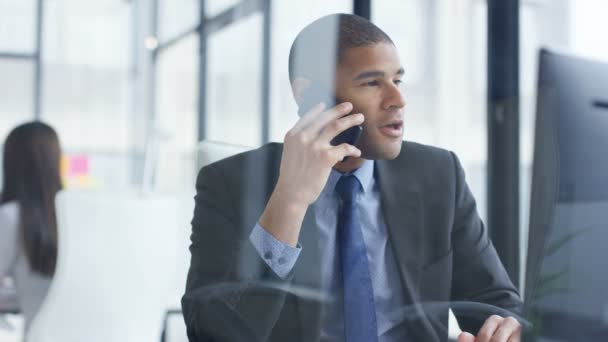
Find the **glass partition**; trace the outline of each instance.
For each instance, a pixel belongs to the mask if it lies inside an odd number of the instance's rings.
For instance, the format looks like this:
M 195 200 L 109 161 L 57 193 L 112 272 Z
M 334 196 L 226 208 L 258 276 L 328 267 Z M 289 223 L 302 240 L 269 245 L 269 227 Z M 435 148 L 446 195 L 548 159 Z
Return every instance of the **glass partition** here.
M 35 118 L 36 90 L 40 85 L 40 119 L 55 129 L 62 144 L 60 167 L 64 189 L 45 203 L 55 202 L 57 269 L 45 275 L 33 315 L 26 306 L 3 311 L 2 303 L 14 303 L 29 270 L 27 246 L 19 240 L 22 218 L 11 201 L 30 211 L 25 201 L 13 199 L 0 203 L 0 286 L 0 319 L 0 340 L 22 340 L 25 332 L 65 342 L 85 334 L 94 342 L 164 338 L 168 340 L 289 341 L 348 340 L 353 336 L 382 341 L 455 341 L 462 330 L 476 335 L 490 316 L 514 317 L 531 341 L 580 340 L 562 327 L 577 327 L 586 341 L 605 335 L 607 310 L 602 271 L 605 199 L 586 195 L 605 193 L 603 145 L 608 104 L 603 74 L 608 55 L 602 0 L 520 0 L 520 67 L 521 227 L 521 284 L 512 284 L 493 246 L 486 223 L 487 183 L 487 76 L 488 2 L 484 0 L 371 0 L 371 21 L 351 15 L 356 1 L 186 0 L 175 1 L 67 0 L 44 1 L 40 78 L 36 78 L 36 1 L 0 0 L 0 134 L 3 139 L 18 124 Z M 539 91 L 539 48 L 551 51 L 545 65 L 548 79 L 559 78 L 555 90 Z M 18 174 L 42 170 L 24 185 L 36 185 L 54 170 L 29 166 Z M 82 303 L 92 292 L 97 294 L 87 307 L 91 315 L 82 315 Z M 22 150 L 18 162 L 36 158 Z M 4 332 L 6 321 L 19 328 Z

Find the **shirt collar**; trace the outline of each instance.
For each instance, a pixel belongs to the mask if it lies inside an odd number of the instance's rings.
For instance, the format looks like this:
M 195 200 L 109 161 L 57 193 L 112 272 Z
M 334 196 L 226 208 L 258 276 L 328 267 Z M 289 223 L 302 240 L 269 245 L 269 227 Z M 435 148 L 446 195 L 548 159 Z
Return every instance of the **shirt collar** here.
M 342 173 L 332 168 L 332 169 L 327 182 L 323 190 L 323 194 L 333 194 L 335 186 L 341 176 L 346 175 L 352 174 L 358 179 L 362 186 L 363 193 L 370 191 L 373 184 L 374 160 L 365 160 L 361 167 L 349 173 Z

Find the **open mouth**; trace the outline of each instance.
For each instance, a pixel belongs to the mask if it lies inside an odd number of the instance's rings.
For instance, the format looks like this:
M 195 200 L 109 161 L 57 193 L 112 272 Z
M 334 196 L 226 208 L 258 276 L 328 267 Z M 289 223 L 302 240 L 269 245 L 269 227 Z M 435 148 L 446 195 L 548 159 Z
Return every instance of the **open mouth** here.
M 403 127 L 403 123 L 401 122 L 394 122 L 396 123 L 389 124 L 381 127 L 380 129 L 383 134 L 392 137 L 401 137 L 402 135 Z

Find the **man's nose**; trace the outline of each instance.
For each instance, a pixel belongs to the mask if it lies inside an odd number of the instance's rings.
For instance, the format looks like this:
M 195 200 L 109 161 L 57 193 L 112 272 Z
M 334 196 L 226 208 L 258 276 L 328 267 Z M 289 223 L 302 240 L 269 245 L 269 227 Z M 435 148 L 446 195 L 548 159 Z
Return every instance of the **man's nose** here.
M 401 90 L 398 85 L 394 84 L 388 87 L 387 92 L 385 95 L 385 99 L 383 109 L 397 108 L 401 108 L 405 107 L 406 103 L 403 95 Z

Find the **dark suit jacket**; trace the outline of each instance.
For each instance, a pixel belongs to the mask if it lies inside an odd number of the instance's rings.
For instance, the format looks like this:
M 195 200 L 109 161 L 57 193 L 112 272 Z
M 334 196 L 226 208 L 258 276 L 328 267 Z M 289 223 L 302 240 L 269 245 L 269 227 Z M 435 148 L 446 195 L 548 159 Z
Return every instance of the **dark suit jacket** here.
M 282 280 L 267 266 L 250 243 L 249 236 L 267 203 L 277 181 L 283 144 L 267 144 L 259 149 L 234 156 L 205 167 L 200 171 L 197 181 L 196 205 L 192 222 L 191 263 L 182 307 L 190 341 L 242 340 L 247 341 L 314 341 L 319 339 L 321 301 L 316 295 L 320 287 L 319 256 L 316 248 L 317 230 L 311 209 L 306 214 L 300 236 L 302 251 L 296 264 L 287 279 Z M 445 150 L 404 141 L 399 157 L 389 161 L 380 160 L 375 163 L 375 177 L 380 187 L 382 211 L 388 227 L 389 240 L 394 251 L 409 310 L 406 328 L 416 341 L 441 341 L 447 338 L 447 310 L 450 300 L 484 303 L 518 312 L 521 304 L 518 294 L 500 262 L 477 213 L 475 201 L 465 181 L 463 170 L 454 154 Z M 463 330 L 476 333 L 489 313 L 476 316 L 453 308 Z M 303 287 L 311 291 L 300 291 Z

